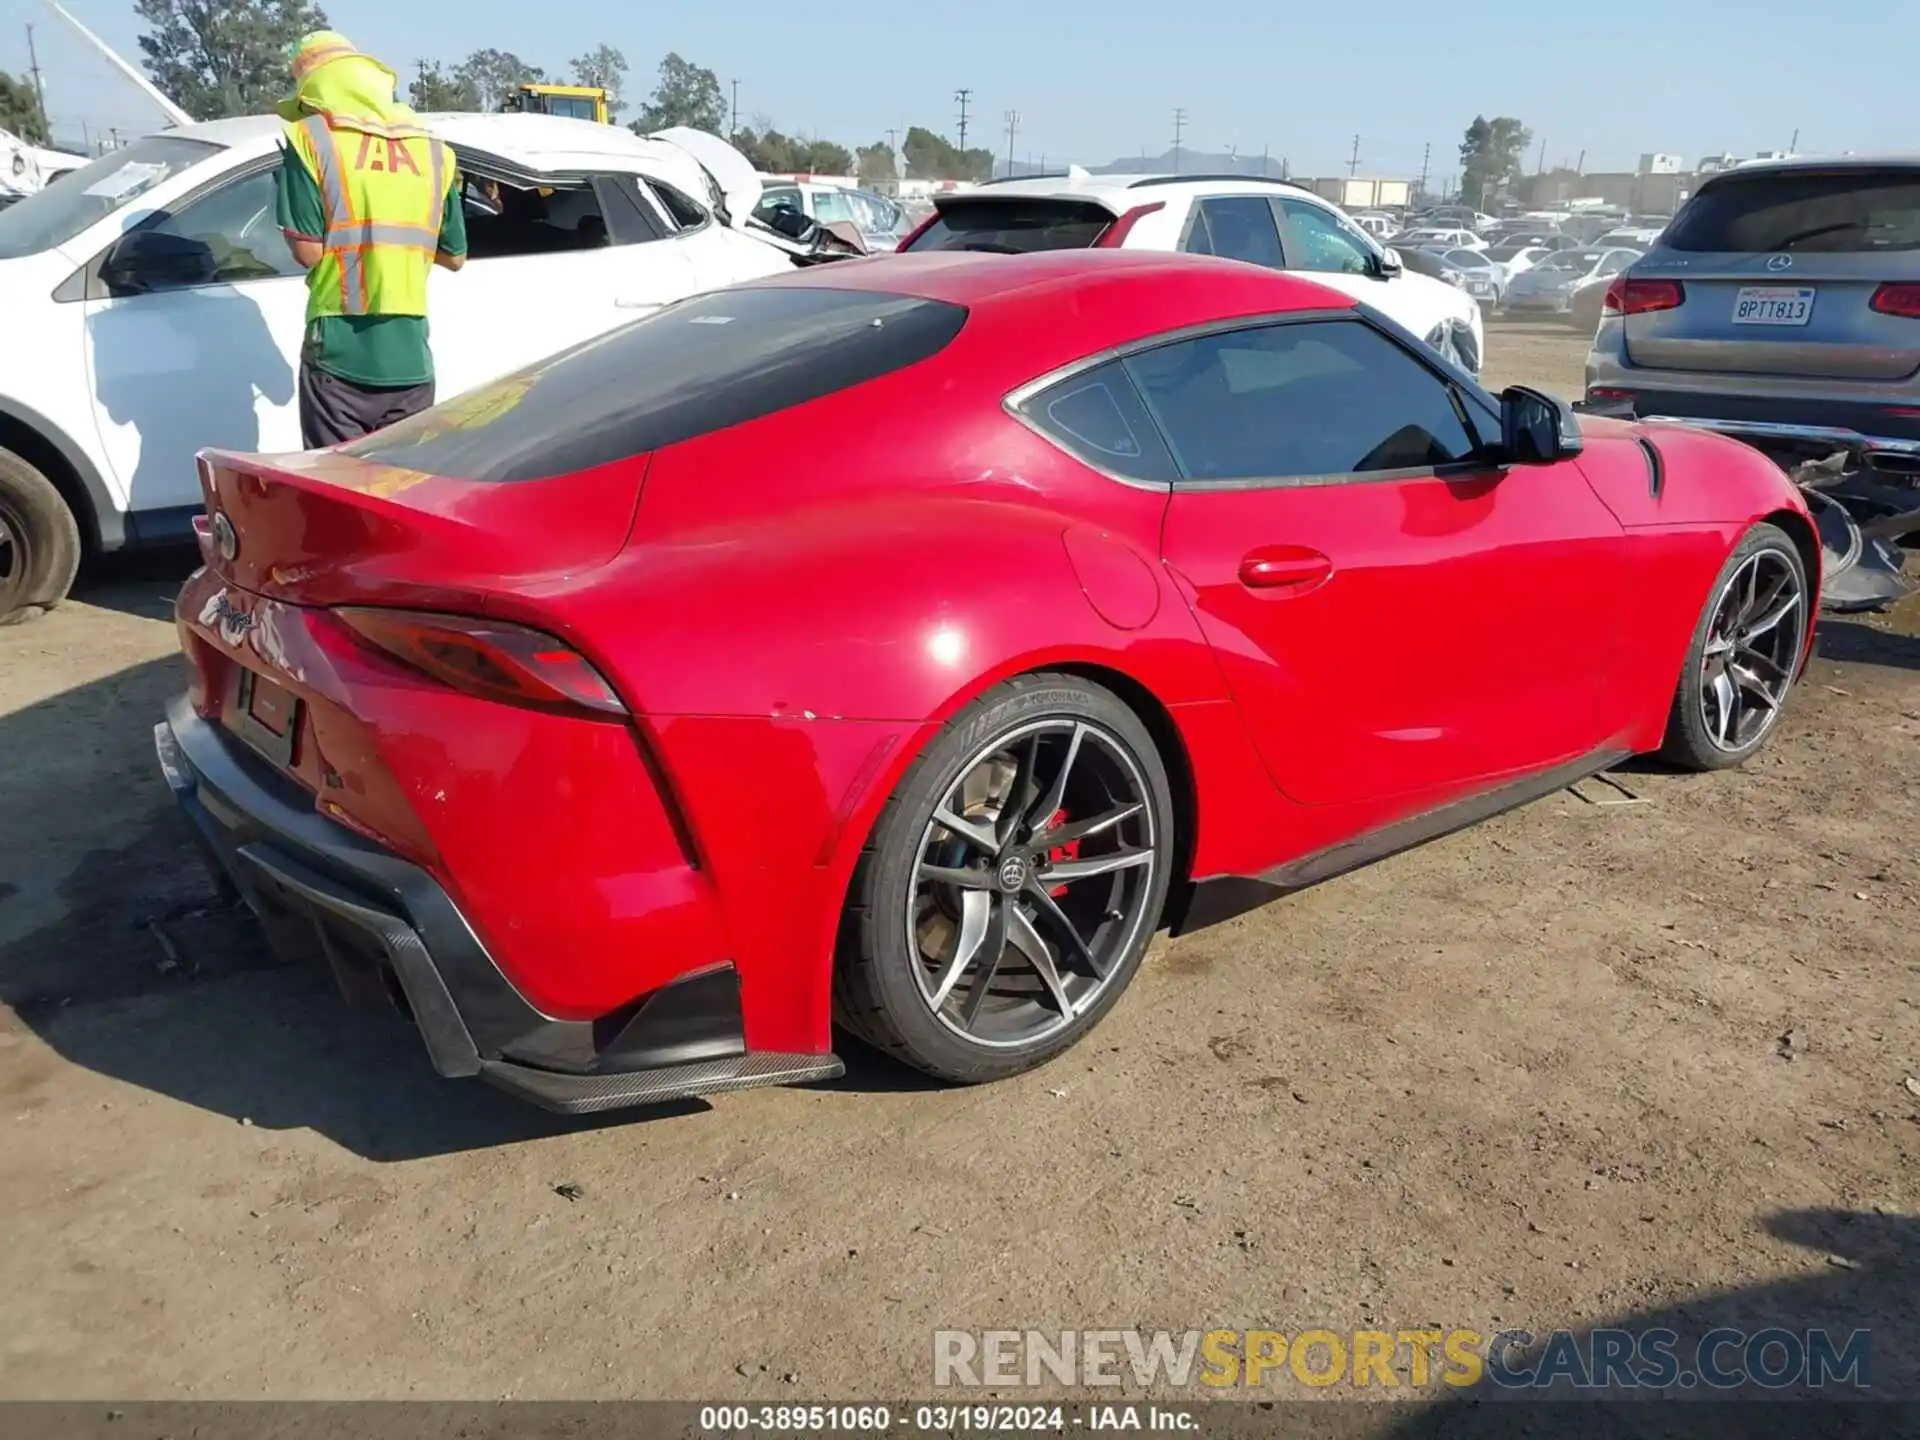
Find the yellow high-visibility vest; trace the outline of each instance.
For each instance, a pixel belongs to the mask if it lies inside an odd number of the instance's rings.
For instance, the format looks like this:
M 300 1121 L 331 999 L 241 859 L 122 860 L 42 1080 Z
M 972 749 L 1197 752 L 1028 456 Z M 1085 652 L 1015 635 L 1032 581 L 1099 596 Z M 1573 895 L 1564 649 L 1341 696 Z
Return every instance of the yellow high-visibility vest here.
M 307 320 L 336 315 L 426 315 L 428 278 L 438 247 L 446 197 L 458 179 L 446 145 L 415 126 L 355 121 L 353 127 L 332 125 L 318 113 L 286 127 L 288 142 L 318 183 L 326 216 L 323 259 L 309 272 Z

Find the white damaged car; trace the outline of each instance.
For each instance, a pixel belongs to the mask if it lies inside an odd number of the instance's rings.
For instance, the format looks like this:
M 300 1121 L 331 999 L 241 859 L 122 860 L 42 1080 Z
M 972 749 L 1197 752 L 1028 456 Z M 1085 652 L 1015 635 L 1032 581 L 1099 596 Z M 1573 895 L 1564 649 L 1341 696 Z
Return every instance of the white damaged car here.
M 1328 201 L 1293 182 L 1237 176 L 1094 174 L 1075 166 L 1066 173 L 995 181 L 934 196 L 935 213 L 901 243 L 901 251 L 968 250 L 1010 253 L 1063 248 L 1122 248 L 1208 254 L 1294 272 L 1356 298 L 1477 375 L 1482 361 L 1484 334 L 1479 305 L 1457 287 L 1404 269 L 1400 258 Z
M 65 597 L 82 552 L 186 540 L 202 503 L 194 455 L 205 446 L 267 453 L 300 449 L 295 380 L 308 290 L 279 230 L 274 200 L 281 122 L 265 115 L 184 126 L 146 136 L 0 211 L 0 313 L 7 318 L 0 353 L 0 621 L 27 618 Z M 464 270 L 432 273 L 431 321 L 439 397 L 452 397 L 674 301 L 824 257 L 817 237 L 789 238 L 750 218 L 762 188 L 747 160 L 714 136 L 679 129 L 644 138 L 624 128 L 537 114 L 424 116 L 460 159 L 470 250 Z

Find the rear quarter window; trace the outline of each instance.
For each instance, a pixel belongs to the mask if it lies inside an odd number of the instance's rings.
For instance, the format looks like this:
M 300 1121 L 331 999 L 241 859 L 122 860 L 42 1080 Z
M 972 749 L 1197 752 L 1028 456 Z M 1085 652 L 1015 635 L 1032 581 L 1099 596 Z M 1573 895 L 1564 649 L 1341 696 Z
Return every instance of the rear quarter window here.
M 859 290 L 772 287 L 721 292 L 672 306 L 341 448 L 342 452 L 372 461 L 465 480 L 502 483 L 541 479 L 604 465 L 781 411 L 905 368 L 937 354 L 961 331 L 967 312 L 963 307 L 913 297 Z
M 1678 214 L 1661 239 L 1665 249 L 1692 252 L 1864 253 L 1920 249 L 1920 171 L 1897 169 L 1735 176 L 1706 186 Z
M 981 251 L 993 253 L 1031 253 L 1051 250 L 1091 248 L 1115 218 L 1102 206 L 1088 201 L 1024 199 L 948 202 L 938 206 L 936 219 L 907 246 L 908 251 Z

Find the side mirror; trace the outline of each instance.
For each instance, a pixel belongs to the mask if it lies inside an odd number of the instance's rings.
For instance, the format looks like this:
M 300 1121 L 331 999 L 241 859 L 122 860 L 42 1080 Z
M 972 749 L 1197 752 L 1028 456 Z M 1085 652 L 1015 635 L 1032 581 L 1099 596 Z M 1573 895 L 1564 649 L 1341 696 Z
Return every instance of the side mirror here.
M 212 250 L 205 242 L 157 230 L 138 230 L 124 235 L 110 249 L 101 264 L 101 280 L 110 294 L 135 294 L 149 291 L 185 288 L 214 282 L 218 266 Z
M 1383 248 L 1378 255 L 1376 273 L 1380 279 L 1392 280 L 1403 273 L 1404 265 L 1398 253 L 1393 248 Z
M 1569 403 L 1528 387 L 1514 386 L 1501 393 L 1502 446 L 1507 464 L 1549 464 L 1579 455 L 1584 446 L 1576 414 Z

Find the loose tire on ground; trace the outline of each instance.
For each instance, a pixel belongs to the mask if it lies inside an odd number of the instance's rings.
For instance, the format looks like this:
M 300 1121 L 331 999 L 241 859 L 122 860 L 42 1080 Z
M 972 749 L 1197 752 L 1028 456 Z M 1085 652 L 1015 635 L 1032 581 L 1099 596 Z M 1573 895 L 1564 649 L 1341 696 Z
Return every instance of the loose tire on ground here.
M 1778 713 L 1797 677 L 1800 648 L 1813 621 L 1805 563 L 1792 539 L 1776 526 L 1763 522 L 1749 529 L 1718 574 L 1696 626 L 1671 709 L 1660 757 L 1682 768 L 1705 771 L 1736 767 L 1762 748 L 1777 726 Z M 1751 734 L 1718 734 L 1722 712 L 1712 694 L 1716 676 L 1737 664 L 1737 671 L 1721 690 L 1731 686 L 1741 703 L 1751 705 L 1756 722 Z M 1772 611 L 1787 600 L 1784 595 L 1769 604 L 1765 591 L 1783 578 L 1798 595 L 1792 610 L 1767 624 Z M 1759 614 L 1748 614 L 1730 588 L 1744 585 L 1749 574 L 1757 577 Z M 1738 638 L 1757 623 L 1768 627 L 1753 637 L 1759 645 L 1744 647 Z M 1756 682 L 1773 692 L 1771 709 L 1762 700 Z
M 877 822 L 851 883 L 835 974 L 835 1015 L 842 1027 L 914 1068 L 946 1080 L 974 1084 L 1020 1073 L 1059 1055 L 1095 1027 L 1128 986 L 1159 924 L 1176 852 L 1171 787 L 1157 747 L 1137 715 L 1111 692 L 1072 675 L 1042 674 L 1016 678 L 993 689 L 956 714 L 905 776 Z M 950 950 L 930 954 L 923 937 L 943 925 Z M 970 924 L 980 961 L 962 965 Z M 977 785 L 984 798 L 962 812 L 953 811 Z M 958 830 L 936 820 L 936 810 L 965 822 Z M 989 954 L 1008 957 L 997 972 L 986 965 Z
M 36 617 L 64 600 L 72 584 L 81 558 L 81 537 L 76 520 L 55 486 L 37 469 L 10 451 L 0 449 L 0 625 L 19 623 Z

